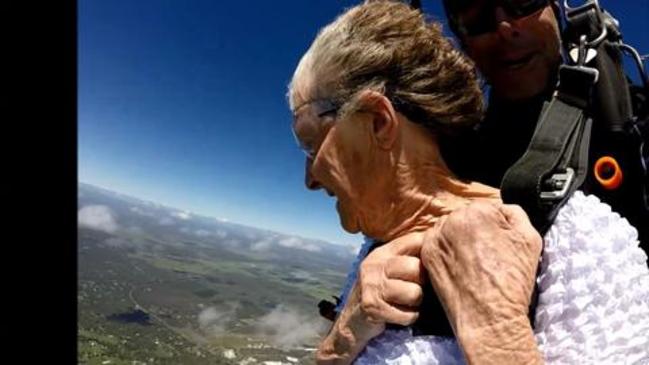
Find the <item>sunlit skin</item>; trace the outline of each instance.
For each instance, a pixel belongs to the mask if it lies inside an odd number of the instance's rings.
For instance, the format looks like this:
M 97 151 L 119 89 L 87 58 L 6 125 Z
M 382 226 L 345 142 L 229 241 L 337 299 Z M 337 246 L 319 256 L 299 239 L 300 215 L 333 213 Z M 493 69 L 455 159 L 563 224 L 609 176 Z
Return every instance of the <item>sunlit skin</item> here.
M 294 93 L 293 105 L 301 106 L 295 112 L 294 130 L 301 143 L 314 153 L 313 160 L 307 159 L 305 183 L 309 189 L 323 189 L 338 200 L 338 212 L 344 229 L 352 233 L 359 232 L 388 243 L 374 250 L 361 264 L 358 281 L 352 290 L 348 301 L 331 331 L 320 344 L 316 357 L 318 364 L 350 364 L 369 340 L 383 332 L 386 323 L 411 324 L 417 319 L 423 285 L 434 285 L 442 303 L 448 306 L 449 319 L 470 363 L 503 363 L 502 358 L 510 359 L 510 363 L 541 363 L 526 315 L 527 304 L 533 285 L 537 259 L 540 254 L 540 239 L 522 211 L 502 204 L 497 189 L 478 183 L 459 180 L 449 171 L 440 155 L 435 135 L 421 125 L 412 122 L 394 110 L 390 101 L 380 93 L 368 90 L 360 94 L 358 111 L 338 116 L 325 116 L 316 121 L 307 101 L 308 89 L 298 81 L 293 83 L 300 92 Z M 515 353 L 484 349 L 484 344 L 515 348 Z M 521 282 L 489 279 L 510 277 L 505 271 L 520 276 Z M 493 256 L 493 252 L 501 252 L 503 257 Z
M 525 99 L 539 94 L 546 88 L 552 72 L 556 72 L 556 68 L 560 61 L 560 32 L 552 7 L 548 5 L 543 9 L 529 16 L 518 19 L 511 19 L 501 7 L 496 7 L 494 12 L 498 25 L 495 31 L 481 35 L 462 37 L 463 45 L 466 52 L 475 62 L 482 74 L 492 86 L 492 90 L 498 97 L 511 100 Z M 480 14 L 473 14 L 469 11 L 461 16 L 467 17 L 484 16 Z
M 441 158 L 435 137 L 423 127 L 411 122 L 394 110 L 390 102 L 383 95 L 369 92 L 364 102 L 372 112 L 357 112 L 350 116 L 335 121 L 330 117 L 323 117 L 319 123 L 299 119 L 304 115 L 309 115 L 306 105 L 297 112 L 296 134 L 305 144 L 318 143 L 316 159 L 306 161 L 305 182 L 309 189 L 323 189 L 338 200 L 337 207 L 343 229 L 351 233 L 362 232 L 367 235 L 383 241 L 388 241 L 411 232 L 423 230 L 432 225 L 437 218 L 475 199 L 499 199 L 499 190 L 474 182 L 464 182 L 458 179 L 450 172 Z M 295 105 L 301 105 L 306 101 L 297 93 Z M 312 127 L 320 124 L 320 128 Z

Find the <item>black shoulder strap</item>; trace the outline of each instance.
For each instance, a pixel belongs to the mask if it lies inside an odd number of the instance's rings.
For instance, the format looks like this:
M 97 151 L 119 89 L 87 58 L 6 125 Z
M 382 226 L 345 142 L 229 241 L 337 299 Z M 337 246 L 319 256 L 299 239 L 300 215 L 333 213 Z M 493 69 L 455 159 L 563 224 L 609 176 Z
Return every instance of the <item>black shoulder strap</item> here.
M 597 82 L 598 74 L 597 70 L 579 65 L 575 66 L 561 65 L 559 72 L 560 83 L 557 91 L 549 103 L 544 104 L 537 126 L 527 151 L 506 173 L 501 184 L 501 195 L 505 203 L 520 205 L 528 215 L 532 224 L 543 237 L 556 217 L 559 209 L 583 182 L 587 174 L 589 149 L 592 121 L 584 112 L 589 102 L 592 86 Z M 533 327 L 539 293 L 537 284 L 535 285 L 528 312 L 529 321 Z M 540 269 L 540 264 L 537 270 L 537 276 Z
M 584 180 L 587 173 L 588 163 L 588 149 L 590 140 L 591 120 L 585 115 L 584 110 L 587 106 L 592 86 L 596 81 L 599 73 L 587 67 L 562 65 L 559 72 L 560 84 L 557 92 L 549 103 L 544 106 L 535 131 L 527 151 L 506 173 L 501 184 L 501 192 L 504 203 L 520 205 L 527 213 L 534 227 L 543 235 L 547 230 L 554 219 L 559 209 L 574 190 L 578 188 Z

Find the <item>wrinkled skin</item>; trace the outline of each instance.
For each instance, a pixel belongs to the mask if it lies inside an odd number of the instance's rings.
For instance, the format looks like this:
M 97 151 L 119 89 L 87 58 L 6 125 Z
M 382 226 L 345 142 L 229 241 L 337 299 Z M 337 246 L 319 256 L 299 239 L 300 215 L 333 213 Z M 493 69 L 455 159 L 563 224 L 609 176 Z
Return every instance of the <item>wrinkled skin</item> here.
M 489 201 L 476 201 L 443 217 L 429 230 L 405 235 L 372 251 L 359 268 L 359 278 L 345 307 L 330 333 L 323 341 L 317 353 L 318 364 L 350 364 L 369 340 L 383 332 L 386 323 L 409 325 L 415 322 L 420 308 L 415 309 L 421 301 L 421 286 L 429 284 L 424 276 L 428 276 L 446 312 L 469 364 L 542 364 L 527 316 L 537 266 L 541 251 L 541 238 L 520 207 Z
M 308 105 L 296 113 L 295 131 L 301 142 L 319 141 L 313 145 L 314 158 L 306 164 L 306 184 L 309 189 L 322 189 L 338 199 L 338 209 L 343 227 L 350 232 L 360 231 L 387 244 L 371 252 L 360 267 L 359 277 L 341 314 L 318 348 L 316 359 L 319 364 L 350 364 L 371 339 L 383 332 L 386 323 L 411 324 L 417 319 L 422 293 L 426 269 L 431 279 L 445 268 L 455 267 L 457 273 L 468 272 L 466 281 L 458 275 L 442 275 L 437 282 L 441 304 L 448 305 L 449 321 L 456 326 L 456 333 L 467 358 L 473 363 L 487 363 L 503 360 L 505 364 L 537 362 L 539 356 L 525 312 L 530 296 L 525 290 L 501 291 L 505 289 L 533 287 L 534 275 L 507 274 L 506 278 L 515 282 L 504 285 L 500 282 L 485 293 L 487 297 L 464 298 L 473 294 L 468 283 L 490 281 L 496 274 L 495 270 L 510 265 L 512 261 L 537 262 L 540 251 L 510 251 L 530 237 L 530 233 L 510 234 L 517 231 L 510 226 L 525 221 L 524 216 L 508 221 L 492 212 L 473 213 L 472 201 L 501 205 L 498 190 L 480 183 L 459 180 L 447 167 L 441 157 L 435 135 L 395 111 L 389 99 L 380 93 L 368 90 L 358 96 L 359 111 L 337 119 L 327 127 L 326 117 L 322 128 L 308 129 L 301 126 L 308 121 Z M 425 249 L 426 255 L 419 258 L 422 250 L 432 242 L 441 242 L 446 254 L 440 262 L 433 254 L 436 249 Z M 476 263 L 478 251 L 483 256 L 479 264 L 493 271 L 471 269 Z M 491 310 L 507 303 L 517 303 L 520 311 L 505 306 L 503 312 Z M 513 264 L 511 273 L 517 273 L 529 265 Z M 299 78 L 295 82 L 296 88 L 308 91 Z M 425 231 L 431 228 L 440 230 L 440 236 Z M 310 99 L 299 97 L 294 104 L 298 105 Z M 457 221 L 465 221 L 466 228 L 460 230 Z M 457 251 L 450 250 L 454 245 L 462 245 Z M 501 255 L 511 260 L 499 261 Z M 459 234 L 447 233 L 449 229 Z
M 361 301 L 361 309 L 365 314 L 369 321 L 377 323 L 394 323 L 404 325 L 414 324 L 418 316 L 418 308 L 423 298 L 422 287 L 425 283 L 427 274 L 424 270 L 419 256 L 424 233 L 416 232 L 396 239 L 389 244 L 376 249 L 362 262 L 359 274 L 359 282 L 363 284 L 359 289 L 358 293 Z
M 487 202 L 475 202 L 442 218 L 437 224 L 426 232 L 421 252 L 421 260 L 428 273 L 431 283 L 439 297 L 469 363 L 496 364 L 541 363 L 539 351 L 528 351 L 536 346 L 527 315 L 542 245 L 542 239 L 529 221 L 524 211 L 518 205 L 506 205 Z
M 519 246 L 533 246 L 533 229 L 520 209 L 514 213 L 511 207 L 492 210 L 470 203 L 495 204 L 502 208 L 498 190 L 478 183 L 458 180 L 448 169 L 441 158 L 435 136 L 395 112 L 390 101 L 378 92 L 368 91 L 360 99 L 363 111 L 338 120 L 330 127 L 319 130 L 313 140 L 322 141 L 315 149 L 317 153 L 313 162 L 306 165 L 307 186 L 312 189 L 324 189 L 339 200 L 339 212 L 344 228 L 365 233 L 387 243 L 371 252 L 361 265 L 358 280 L 345 307 L 329 333 L 320 344 L 316 357 L 319 364 L 349 364 L 360 353 L 370 339 L 380 334 L 388 323 L 407 325 L 416 322 L 420 308 L 422 285 L 426 285 L 426 270 L 431 280 L 435 278 L 440 301 L 447 306 L 449 321 L 453 324 L 466 357 L 474 363 L 486 363 L 502 360 L 509 364 L 537 361 L 539 357 L 526 313 L 531 294 L 525 289 L 533 286 L 536 266 L 528 263 L 538 261 L 540 250 L 518 250 Z M 484 297 L 478 297 L 470 283 L 478 283 L 485 288 Z M 496 277 L 501 278 L 491 290 L 487 284 Z M 305 132 L 298 128 L 298 137 L 307 140 Z M 467 273 L 465 278 L 455 273 Z M 528 275 L 526 268 L 534 268 Z M 445 272 L 449 267 L 457 270 Z
M 329 334 L 321 343 L 316 354 L 317 364 L 348 364 L 353 361 L 371 338 L 378 336 L 385 330 L 386 323 L 394 323 L 406 326 L 414 323 L 418 317 L 419 308 L 423 295 L 422 287 L 427 281 L 426 273 L 419 258 L 425 232 L 415 232 L 401 237 L 372 251 L 360 265 L 358 282 L 354 286 L 344 308 Z

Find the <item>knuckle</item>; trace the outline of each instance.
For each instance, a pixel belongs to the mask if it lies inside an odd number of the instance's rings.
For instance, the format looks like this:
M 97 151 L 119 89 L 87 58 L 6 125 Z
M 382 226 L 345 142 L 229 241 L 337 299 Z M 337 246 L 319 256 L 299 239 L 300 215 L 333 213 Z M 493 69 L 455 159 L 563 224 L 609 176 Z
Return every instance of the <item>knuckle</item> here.
M 386 268 L 388 267 L 392 267 L 400 264 L 401 262 L 400 263 L 401 256 L 391 256 L 386 258 L 383 264 Z
M 365 295 L 361 297 L 360 307 L 361 311 L 367 314 L 375 314 L 378 310 L 378 306 L 375 300 L 374 300 L 370 297 L 366 295 Z
M 366 284 L 372 281 L 374 275 L 372 275 L 374 266 L 375 266 L 373 263 L 364 261 L 360 264 L 358 272 L 358 279 L 361 284 L 362 285 Z
M 490 219 L 496 216 L 500 213 L 499 209 L 500 205 L 498 207 L 492 203 L 488 202 L 484 202 L 478 201 L 479 202 L 474 202 L 467 207 L 467 212 L 470 217 L 476 219 Z
M 423 299 L 423 290 L 419 287 L 418 286 L 418 290 L 415 291 L 413 297 L 413 303 L 415 306 L 419 306 L 422 303 Z
M 521 206 L 517 204 L 506 204 L 502 206 L 504 207 L 503 208 L 508 211 L 512 214 L 518 216 L 525 216 L 527 215 Z

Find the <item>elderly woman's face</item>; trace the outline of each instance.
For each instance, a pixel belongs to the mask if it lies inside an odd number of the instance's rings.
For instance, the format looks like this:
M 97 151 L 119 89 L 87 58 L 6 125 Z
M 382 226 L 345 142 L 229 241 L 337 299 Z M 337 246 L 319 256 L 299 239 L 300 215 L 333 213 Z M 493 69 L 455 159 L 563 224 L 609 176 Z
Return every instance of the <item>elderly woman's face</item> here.
M 307 154 L 305 173 L 305 181 L 307 188 L 314 190 L 323 189 L 331 196 L 335 196 L 338 201 L 336 205 L 343 228 L 348 232 L 356 233 L 362 230 L 366 234 L 372 231 L 371 221 L 366 213 L 372 210 L 379 210 L 388 195 L 380 177 L 374 145 L 372 140 L 370 114 L 359 112 L 346 116 L 340 116 L 334 111 L 325 112 L 331 108 L 323 108 L 323 103 L 299 100 L 294 113 L 293 131 L 298 142 Z

